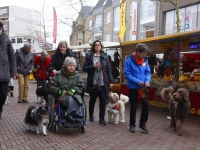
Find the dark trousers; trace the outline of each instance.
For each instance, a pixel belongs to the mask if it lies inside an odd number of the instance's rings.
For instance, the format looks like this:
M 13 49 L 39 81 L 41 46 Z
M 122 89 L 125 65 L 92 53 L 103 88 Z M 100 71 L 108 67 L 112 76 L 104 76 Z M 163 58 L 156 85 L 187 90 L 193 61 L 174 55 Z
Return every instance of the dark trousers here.
M 91 95 L 90 93 L 89 109 L 89 115 L 92 116 L 93 116 L 94 111 L 94 107 L 96 102 L 97 97 L 99 97 L 100 102 L 99 103 L 99 108 L 100 112 L 99 113 L 99 117 L 100 119 L 104 119 L 105 114 L 106 100 L 106 91 L 105 86 L 102 86 L 101 89 L 102 89 L 100 93 L 99 94 L 95 94 Z
M 136 113 L 138 102 L 138 89 L 130 89 L 130 105 L 131 103 L 130 110 L 130 125 L 132 125 L 137 126 L 135 125 L 136 121 Z M 144 126 L 148 119 L 149 109 L 148 98 L 144 99 L 146 100 L 142 100 L 142 109 L 141 113 L 139 126 Z
M 9 82 L 4 82 L 0 81 L 0 110 L 2 113 L 2 109 L 7 97 L 8 93 L 8 86 Z

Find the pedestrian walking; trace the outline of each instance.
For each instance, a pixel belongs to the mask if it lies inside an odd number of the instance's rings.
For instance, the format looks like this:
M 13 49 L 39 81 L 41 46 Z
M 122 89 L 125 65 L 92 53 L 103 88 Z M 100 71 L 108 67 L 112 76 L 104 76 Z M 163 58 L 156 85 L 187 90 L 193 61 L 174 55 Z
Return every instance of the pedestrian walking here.
M 1 121 L 1 117 L 3 110 L 3 106 L 5 103 L 8 93 L 8 86 L 10 79 L 10 77 L 13 77 L 14 80 L 16 78 L 17 70 L 16 72 L 15 59 L 14 51 L 12 45 L 12 44 L 9 38 L 4 31 L 3 24 L 0 20 L 0 123 Z
M 30 51 L 31 49 L 31 45 L 29 44 L 24 44 L 24 46 L 16 51 L 15 55 L 17 70 L 18 81 L 19 89 L 18 103 L 23 103 L 21 102 L 28 103 L 27 97 L 28 95 L 28 90 L 30 78 L 30 74 L 33 72 L 34 66 L 34 54 Z
M 147 96 L 147 92 L 142 90 L 149 86 L 151 75 L 151 73 L 148 62 L 148 59 L 145 58 L 147 53 L 149 49 L 146 45 L 142 43 L 138 43 L 135 48 L 135 52 L 128 57 L 125 62 L 124 69 L 124 74 L 128 82 L 127 83 L 128 87 L 130 90 L 130 105 L 131 103 L 130 112 L 130 130 L 131 132 L 135 132 L 136 122 L 136 112 L 138 103 L 138 99 L 140 99 L 141 97 L 142 103 L 142 110 L 139 125 L 139 130 L 142 132 L 148 133 L 149 131 L 145 125 L 148 119 L 149 110 L 149 106 Z
M 102 43 L 98 40 L 97 40 L 95 41 L 94 41 L 91 48 L 91 52 L 87 53 L 86 56 L 85 61 L 83 65 L 83 71 L 88 73 L 87 80 L 87 89 L 89 93 L 90 97 L 89 106 L 89 119 L 92 123 L 94 120 L 94 115 L 93 117 L 94 112 L 94 108 L 97 97 L 99 97 L 100 103 L 99 107 L 100 107 L 99 119 L 99 123 L 104 126 L 106 125 L 106 123 L 104 119 L 105 115 L 106 99 L 108 92 L 109 94 L 110 88 L 113 84 L 112 70 L 111 69 L 109 61 L 107 55 L 103 52 L 102 48 L 103 49 Z M 93 87 L 96 86 L 100 88 L 99 91 L 100 92 L 94 93 Z M 108 79 L 110 85 L 108 85 L 107 81 L 105 81 Z M 105 77 L 104 76 L 105 75 L 107 79 L 105 79 Z M 103 71 L 104 72 L 104 75 L 103 75 Z
M 53 74 L 55 74 L 57 71 L 61 70 L 61 69 L 63 65 L 63 63 L 66 57 L 74 57 L 74 55 L 70 49 L 69 50 L 68 43 L 65 41 L 60 41 L 56 50 L 55 54 L 52 55 L 51 62 L 49 68 L 49 72 Z

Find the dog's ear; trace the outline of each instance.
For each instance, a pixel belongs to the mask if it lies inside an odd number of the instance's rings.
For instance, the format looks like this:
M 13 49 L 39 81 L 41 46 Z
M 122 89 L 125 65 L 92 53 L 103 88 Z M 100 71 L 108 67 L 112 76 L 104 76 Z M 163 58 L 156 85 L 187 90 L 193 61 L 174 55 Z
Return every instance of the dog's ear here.
M 185 100 L 189 101 L 189 92 L 184 88 L 179 88 L 178 92 L 179 91 L 180 91 L 182 96 Z

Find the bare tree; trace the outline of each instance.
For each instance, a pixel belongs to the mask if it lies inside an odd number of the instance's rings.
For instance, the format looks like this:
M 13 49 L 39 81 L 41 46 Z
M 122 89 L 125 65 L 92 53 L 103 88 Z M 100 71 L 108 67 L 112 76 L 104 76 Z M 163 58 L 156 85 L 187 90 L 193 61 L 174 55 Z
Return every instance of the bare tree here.
M 77 40 L 81 41 L 82 45 L 83 44 L 87 43 L 92 35 L 91 29 L 94 24 L 95 20 L 93 20 L 91 25 L 87 27 L 86 26 L 87 21 L 86 20 L 83 7 L 84 7 L 84 3 L 86 3 L 86 1 L 84 0 L 80 0 L 76 1 L 72 0 L 68 0 L 66 1 L 70 4 L 65 6 L 71 7 L 75 12 L 74 15 L 69 16 L 71 17 L 65 17 L 65 19 L 64 21 L 60 19 L 58 20 L 62 23 L 72 28 L 72 35 L 76 37 Z M 88 39 L 86 39 L 86 33 L 90 34 Z M 77 17 L 75 16 L 79 16 L 79 18 L 75 19 L 73 19 Z M 79 38 L 79 33 L 81 33 L 81 35 Z
M 156 1 L 165 2 L 169 2 L 175 7 L 176 11 L 176 20 L 177 18 L 176 22 L 177 28 L 177 33 L 181 32 L 180 31 L 180 21 L 179 8 L 179 0 L 157 0 Z M 149 0 L 151 1 L 155 1 L 155 0 Z

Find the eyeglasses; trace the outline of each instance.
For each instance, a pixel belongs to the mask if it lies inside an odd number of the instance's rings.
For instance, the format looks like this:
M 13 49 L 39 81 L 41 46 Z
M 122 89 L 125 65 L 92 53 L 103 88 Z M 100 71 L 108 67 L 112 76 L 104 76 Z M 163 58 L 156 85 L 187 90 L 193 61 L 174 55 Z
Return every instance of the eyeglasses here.
M 95 44 L 95 46 L 102 46 L 99 44 Z

